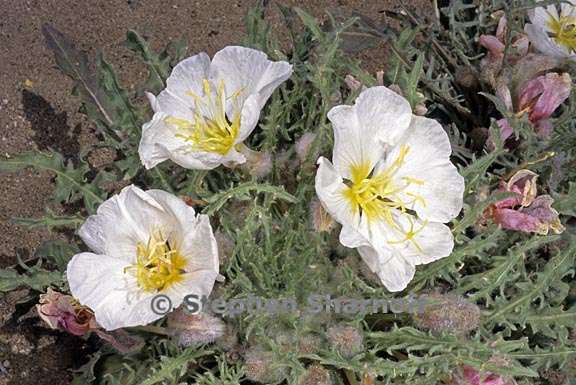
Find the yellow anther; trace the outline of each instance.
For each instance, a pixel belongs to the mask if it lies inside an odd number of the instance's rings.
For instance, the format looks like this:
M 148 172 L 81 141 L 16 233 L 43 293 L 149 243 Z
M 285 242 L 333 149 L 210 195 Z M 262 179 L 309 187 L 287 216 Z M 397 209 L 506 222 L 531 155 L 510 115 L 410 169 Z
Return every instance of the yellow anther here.
M 161 291 L 171 286 L 182 279 L 186 262 L 185 258 L 179 254 L 178 250 L 170 245 L 160 232 L 152 234 L 146 245 L 138 242 L 136 253 L 136 263 L 126 268 L 126 272 L 131 272 L 135 275 L 138 286 L 145 291 L 152 292 Z
M 226 155 L 233 146 L 240 130 L 241 113 L 239 104 L 235 100 L 240 96 L 240 90 L 232 94 L 233 117 L 230 121 L 226 113 L 226 97 L 225 84 L 222 79 L 217 86 L 215 96 L 213 93 L 212 85 L 208 79 L 204 79 L 202 83 L 203 91 L 204 95 L 201 97 L 191 90 L 185 93 L 194 99 L 195 108 L 192 121 L 174 117 L 169 117 L 164 120 L 168 123 L 175 125 L 179 131 L 175 136 L 182 139 L 190 144 L 193 151 L 200 151 L 216 153 L 220 155 Z
M 379 172 L 375 175 L 370 175 L 372 171 L 372 165 L 367 161 L 352 165 L 350 169 L 350 183 L 343 193 L 354 213 L 362 213 L 369 222 L 376 220 L 384 221 L 389 226 L 397 231 L 405 234 L 405 238 L 400 241 L 389 241 L 392 243 L 413 242 L 418 249 L 420 247 L 413 239 L 419 230 L 414 233 L 413 228 L 406 234 L 394 218 L 394 209 L 401 215 L 406 215 L 412 224 L 412 214 L 408 212 L 417 201 L 426 207 L 426 202 L 422 195 L 405 190 L 412 185 L 424 185 L 424 181 L 407 175 L 394 180 L 394 175 L 400 170 L 411 148 L 404 144 L 400 148 L 397 156 L 387 169 Z M 413 198 L 410 202 L 406 202 L 401 194 L 404 194 Z M 406 183 L 397 183 L 398 179 Z
M 548 17 L 547 24 L 548 28 L 552 31 L 552 36 L 555 41 L 560 45 L 564 47 L 573 52 L 576 51 L 576 16 L 562 16 L 556 19 L 553 15 L 549 14 L 549 19 Z

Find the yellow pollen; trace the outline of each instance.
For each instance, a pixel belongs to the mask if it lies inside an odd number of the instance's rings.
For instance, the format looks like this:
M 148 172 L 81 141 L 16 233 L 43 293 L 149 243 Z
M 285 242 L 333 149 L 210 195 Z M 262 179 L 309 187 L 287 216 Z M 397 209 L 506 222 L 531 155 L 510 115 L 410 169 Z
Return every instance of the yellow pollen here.
M 164 238 L 160 232 L 152 234 L 146 245 L 140 242 L 137 245 L 137 259 L 136 263 L 126 268 L 127 271 L 131 271 L 135 276 L 139 287 L 148 292 L 157 292 L 166 289 L 175 283 L 181 281 L 186 263 L 185 258 L 180 254 L 176 248 L 172 248 L 168 241 Z
M 547 21 L 547 26 L 552 32 L 552 38 L 560 45 L 564 47 L 573 52 L 576 51 L 576 16 L 563 16 L 556 18 L 550 15 Z
M 404 163 L 406 157 L 410 150 L 409 146 L 401 144 L 398 156 L 387 169 L 371 176 L 371 165 L 368 161 L 352 165 L 350 170 L 351 178 L 343 194 L 348 201 L 354 213 L 362 213 L 369 222 L 376 220 L 382 220 L 395 230 L 404 234 L 404 239 L 400 241 L 390 241 L 390 243 L 399 243 L 410 241 L 419 247 L 413 239 L 416 234 L 422 229 L 413 232 L 413 228 L 408 232 L 403 231 L 402 227 L 397 223 L 393 216 L 393 210 L 397 210 L 401 215 L 406 215 L 413 227 L 412 215 L 408 212 L 417 201 L 426 207 L 426 200 L 419 194 L 403 190 L 412 185 L 420 186 L 426 183 L 422 180 L 407 176 L 398 178 L 405 183 L 400 184 L 393 178 Z M 413 199 L 407 200 L 400 195 L 402 192 Z
M 236 139 L 239 133 L 241 116 L 238 100 L 242 90 L 233 93 L 229 99 L 232 99 L 233 111 L 233 115 L 232 120 L 229 120 L 226 114 L 226 104 L 225 85 L 223 79 L 219 84 L 214 93 L 212 84 L 206 79 L 204 79 L 202 85 L 204 95 L 200 96 L 190 90 L 186 93 L 194 99 L 194 116 L 192 121 L 174 117 L 169 117 L 164 120 L 168 123 L 174 125 L 178 128 L 178 132 L 175 136 L 182 139 L 191 145 L 192 151 L 201 151 L 215 153 L 222 155 L 226 155 L 233 146 Z

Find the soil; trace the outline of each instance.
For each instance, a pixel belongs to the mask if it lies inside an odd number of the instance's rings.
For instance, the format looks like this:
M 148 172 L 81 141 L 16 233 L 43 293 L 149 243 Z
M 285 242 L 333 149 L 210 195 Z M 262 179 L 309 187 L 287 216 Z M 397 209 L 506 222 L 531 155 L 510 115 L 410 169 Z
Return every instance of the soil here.
M 75 40 L 77 47 L 93 55 L 100 49 L 116 69 L 124 87 L 133 89 L 147 78 L 146 68 L 124 45 L 126 30 L 133 29 L 150 39 L 153 49 L 159 49 L 172 40 L 185 39 L 189 44 L 189 53 L 204 51 L 211 55 L 226 45 L 241 43 L 244 33 L 243 17 L 256 0 L 215 0 L 211 1 L 173 0 L 164 1 L 146 0 L 99 0 L 90 2 L 67 0 L 0 0 L 0 142 L 0 157 L 4 158 L 33 149 L 57 149 L 69 159 L 75 159 L 83 147 L 96 141 L 93 128 L 79 111 L 80 101 L 71 94 L 72 82 L 56 68 L 51 52 L 44 46 L 40 30 L 42 24 L 47 21 Z M 68 384 L 72 375 L 66 369 L 80 366 L 86 358 L 82 340 L 43 329 L 37 319 L 16 322 L 14 318 L 6 322 L 13 310 L 14 300 L 5 297 L 0 300 L 0 378 L 0 383 L 50 385 Z M 49 208 L 59 213 L 62 209 L 49 203 L 53 187 L 51 174 L 31 170 L 0 174 L 0 268 L 16 264 L 18 255 L 26 261 L 41 241 L 63 236 L 42 230 L 32 230 L 9 223 L 11 217 L 39 217 Z M 337 7 L 358 11 L 378 22 L 385 21 L 384 10 L 396 10 L 399 0 L 290 0 L 284 0 L 283 4 L 299 6 L 315 16 L 324 18 L 326 10 Z M 384 67 L 387 55 L 384 43 L 362 52 L 357 55 L 367 70 L 375 71 Z M 428 0 L 403 0 L 403 4 L 419 13 L 430 12 Z M 272 1 L 268 8 L 274 29 L 281 30 L 282 22 Z M 96 165 L 100 159 L 91 159 Z

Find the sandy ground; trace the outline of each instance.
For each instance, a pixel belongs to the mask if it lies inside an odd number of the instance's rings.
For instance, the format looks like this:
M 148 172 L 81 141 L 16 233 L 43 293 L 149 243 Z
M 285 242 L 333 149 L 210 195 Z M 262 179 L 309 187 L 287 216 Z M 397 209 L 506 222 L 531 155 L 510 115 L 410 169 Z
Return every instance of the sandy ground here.
M 204 51 L 212 54 L 226 45 L 241 42 L 244 32 L 243 17 L 255 0 L 192 1 L 188 0 L 100 0 L 84 1 L 62 0 L 0 0 L 0 157 L 8 157 L 28 150 L 53 148 L 59 150 L 69 158 L 74 158 L 82 147 L 94 140 L 93 128 L 78 111 L 81 103 L 70 94 L 72 82 L 56 68 L 51 52 L 44 46 L 40 31 L 42 23 L 49 22 L 74 39 L 78 47 L 92 54 L 99 48 L 117 70 L 124 87 L 133 88 L 147 77 L 146 67 L 124 46 L 126 30 L 133 29 L 150 38 L 153 48 L 158 49 L 170 41 L 182 38 L 189 42 L 189 53 Z M 8 223 L 10 217 L 37 217 L 42 215 L 49 204 L 49 197 L 53 188 L 51 175 L 33 170 L 27 170 L 18 173 L 0 174 L 0 267 L 14 265 L 17 254 L 25 259 L 32 254 L 40 242 L 58 236 L 41 230 L 31 230 Z M 15 384 L 67 384 L 70 376 L 65 369 L 78 364 L 78 349 L 69 347 L 76 339 L 62 337 L 55 334 L 47 340 L 19 327 L 5 327 L 0 333 L 0 365 L 8 359 L 9 375 L 0 374 L 0 384 L 10 381 Z M 396 9 L 397 0 L 349 0 L 301 1 L 293 0 L 282 3 L 298 5 L 319 18 L 331 7 L 343 7 L 356 10 L 378 21 L 384 18 L 384 10 Z M 359 54 L 366 68 L 376 70 L 384 65 L 387 53 L 383 45 Z M 0 302 L 0 313 L 5 314 L 14 299 L 3 298 Z M 402 1 L 412 7 L 430 3 L 425 0 Z M 279 25 L 281 19 L 272 10 L 275 5 L 269 4 L 274 22 Z M 34 354 L 36 364 L 30 365 L 29 354 Z

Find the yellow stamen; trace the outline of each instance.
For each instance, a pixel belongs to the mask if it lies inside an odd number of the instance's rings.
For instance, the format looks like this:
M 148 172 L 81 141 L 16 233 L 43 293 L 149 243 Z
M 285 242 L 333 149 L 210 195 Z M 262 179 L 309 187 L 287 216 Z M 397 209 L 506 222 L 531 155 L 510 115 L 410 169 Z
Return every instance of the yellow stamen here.
M 576 50 L 576 16 L 563 16 L 556 18 L 550 15 L 547 21 L 547 26 L 552 32 L 552 38 L 560 45 L 566 48 L 570 51 L 575 52 Z
M 160 232 L 152 234 L 147 244 L 137 243 L 137 259 L 136 263 L 128 267 L 126 271 L 132 271 L 136 278 L 139 287 L 148 292 L 154 292 L 161 291 L 182 280 L 186 263 L 185 258 L 180 254 L 176 248 L 172 248 L 168 241 L 164 238 Z
M 234 107 L 233 117 L 230 121 L 226 114 L 226 106 L 225 83 L 221 81 L 213 94 L 212 86 L 209 80 L 203 79 L 202 86 L 204 95 L 200 96 L 190 90 L 186 93 L 193 98 L 195 106 L 194 111 L 194 116 L 192 121 L 174 117 L 169 117 L 164 120 L 168 123 L 174 125 L 178 128 L 178 132 L 175 136 L 190 144 L 193 151 L 200 151 L 216 153 L 220 155 L 226 155 L 233 146 L 240 130 L 240 122 L 241 118 L 240 107 L 237 100 L 242 90 L 240 90 L 232 94 L 230 98 Z
M 410 149 L 407 145 L 401 145 L 398 156 L 387 169 L 371 176 L 371 164 L 367 161 L 352 165 L 350 171 L 350 182 L 343 194 L 350 204 L 353 213 L 362 213 L 368 221 L 381 220 L 387 223 L 390 227 L 403 234 L 405 238 L 401 241 L 391 241 L 391 243 L 398 243 L 410 241 L 419 247 L 413 240 L 414 235 L 422 229 L 405 233 L 400 225 L 394 220 L 393 210 L 397 210 L 402 215 L 406 215 L 412 224 L 412 214 L 407 211 L 412 209 L 414 204 L 419 203 L 426 207 L 426 200 L 419 194 L 405 190 L 412 185 L 420 186 L 424 184 L 423 180 L 407 176 L 399 178 L 405 184 L 398 184 L 393 177 L 401 168 Z M 407 201 L 400 194 L 402 193 L 414 199 Z

